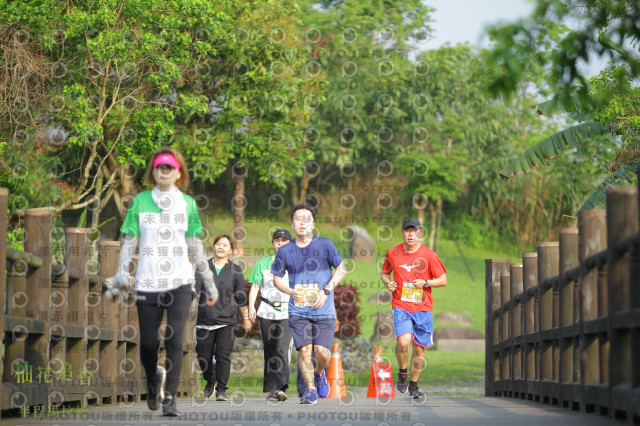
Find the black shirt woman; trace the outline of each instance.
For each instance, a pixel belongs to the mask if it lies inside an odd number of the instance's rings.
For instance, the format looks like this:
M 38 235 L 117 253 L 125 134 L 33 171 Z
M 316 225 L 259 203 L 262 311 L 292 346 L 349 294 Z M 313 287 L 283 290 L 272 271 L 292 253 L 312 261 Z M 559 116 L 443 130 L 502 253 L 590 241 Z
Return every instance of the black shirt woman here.
M 218 302 L 213 306 L 207 304 L 207 295 L 203 293 L 200 299 L 196 327 L 196 350 L 203 377 L 206 381 L 204 392 L 206 398 L 211 398 L 215 390 L 216 401 L 228 401 L 227 392 L 231 366 L 231 354 L 239 322 L 239 311 L 242 315 L 245 329 L 249 330 L 251 326 L 249 319 L 247 304 L 248 299 L 245 290 L 245 279 L 241 268 L 228 259 L 234 247 L 230 235 L 223 234 L 216 237 L 214 241 L 214 255 L 209 261 L 209 267 L 213 272 L 218 293 Z M 201 280 L 197 279 L 197 289 L 201 287 Z

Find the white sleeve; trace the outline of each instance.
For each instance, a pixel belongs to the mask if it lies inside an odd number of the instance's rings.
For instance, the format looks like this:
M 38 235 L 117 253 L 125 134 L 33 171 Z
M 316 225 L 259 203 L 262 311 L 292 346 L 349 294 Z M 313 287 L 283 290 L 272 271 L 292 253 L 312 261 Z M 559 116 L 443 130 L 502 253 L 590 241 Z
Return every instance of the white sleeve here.
M 113 280 L 115 287 L 120 288 L 133 287 L 135 279 L 129 272 L 131 263 L 137 247 L 138 246 L 139 238 L 135 236 L 124 234 L 123 242 L 121 247 L 117 273 Z
M 190 254 L 194 261 L 196 266 L 196 274 L 200 275 L 204 284 L 205 290 L 207 293 L 210 300 L 217 301 L 218 299 L 218 292 L 215 285 L 213 271 L 209 268 L 204 247 L 201 240 L 197 237 L 187 237 L 186 240 Z

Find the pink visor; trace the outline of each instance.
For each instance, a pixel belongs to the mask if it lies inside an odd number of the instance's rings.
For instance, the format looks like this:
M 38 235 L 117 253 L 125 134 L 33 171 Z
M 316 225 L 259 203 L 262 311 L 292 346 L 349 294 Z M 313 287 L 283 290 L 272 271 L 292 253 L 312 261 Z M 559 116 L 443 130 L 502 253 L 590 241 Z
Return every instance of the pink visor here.
M 165 153 L 156 157 L 156 158 L 153 163 L 153 167 L 155 168 L 163 164 L 169 165 L 176 169 L 180 169 L 181 167 L 180 163 L 179 163 L 173 155 L 169 153 Z

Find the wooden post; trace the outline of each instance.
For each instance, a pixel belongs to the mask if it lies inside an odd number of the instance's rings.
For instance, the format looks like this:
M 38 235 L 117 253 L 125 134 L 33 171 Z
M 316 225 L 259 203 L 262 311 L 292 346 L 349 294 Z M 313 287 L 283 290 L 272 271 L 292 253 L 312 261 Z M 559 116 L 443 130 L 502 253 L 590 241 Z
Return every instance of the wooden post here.
M 100 376 L 103 392 L 103 397 L 107 397 L 111 398 L 111 402 L 115 403 L 117 397 L 115 384 L 118 372 L 117 344 L 118 340 L 118 306 L 117 302 L 107 300 L 103 288 L 101 294 L 100 325 L 102 332 L 102 338 L 100 344 L 100 357 L 99 378 Z M 106 279 L 112 277 L 117 273 L 120 248 L 120 241 L 103 241 L 99 243 L 99 275 Z
M 494 396 L 494 389 L 495 371 L 497 364 L 497 358 L 494 351 L 494 346 L 499 336 L 494 334 L 494 307 L 494 293 L 499 295 L 500 278 L 501 274 L 507 272 L 511 261 L 507 259 L 485 259 L 485 337 L 486 341 L 485 360 L 485 396 Z
M 548 398 L 557 398 L 557 387 L 555 387 L 553 382 L 554 378 L 554 348 L 555 340 L 547 333 L 553 328 L 553 289 L 544 281 L 558 275 L 559 265 L 559 246 L 558 242 L 542 242 L 538 244 L 538 277 L 539 281 L 538 285 L 539 303 L 538 310 L 540 329 L 540 343 L 539 347 L 540 355 L 540 362 L 541 398 L 543 403 L 548 403 L 553 402 Z
M 533 253 L 524 253 L 522 257 L 523 261 L 523 290 L 525 293 L 523 299 L 523 325 L 525 334 L 524 359 L 525 385 L 528 400 L 534 400 L 539 391 L 537 352 L 538 338 L 536 297 L 528 295 L 528 291 L 537 287 L 538 279 L 538 257 L 537 252 Z
M 7 252 L 6 248 L 7 234 L 7 218 L 8 198 L 9 192 L 7 188 L 0 188 L 0 307 L 5 306 L 6 276 L 6 258 Z M 0 349 L 3 356 L 3 370 L 6 374 L 7 366 L 6 342 L 3 338 L 0 342 L 2 346 Z M 4 336 L 4 310 L 0 310 L 0 336 Z M 2 387 L 0 384 L 0 401 L 2 401 Z
M 568 409 L 573 403 L 579 403 L 580 399 L 579 387 L 568 386 L 574 382 L 574 360 L 579 352 L 580 341 L 578 332 L 579 328 L 571 327 L 574 323 L 574 280 L 562 282 L 559 288 L 559 326 L 561 330 L 560 351 L 559 357 L 558 374 L 560 385 L 560 404 Z M 567 271 L 579 265 L 578 240 L 578 228 L 564 228 L 559 230 L 559 273 L 561 277 L 565 275 Z
M 511 376 L 514 382 L 513 386 L 513 390 L 518 397 L 522 397 L 525 392 L 522 369 L 523 344 L 521 340 L 516 341 L 516 339 L 522 339 L 523 334 L 522 325 L 522 303 L 515 298 L 523 293 L 523 263 L 518 263 L 510 265 L 510 276 L 511 311 L 510 338 L 512 339 L 511 354 Z
M 631 284 L 629 252 L 621 253 L 617 250 L 617 244 L 622 239 L 638 232 L 638 191 L 636 187 L 614 187 L 607 190 L 607 228 L 608 306 L 608 328 L 610 347 L 609 354 L 609 415 L 615 419 L 618 410 L 626 413 L 628 419 L 632 419 L 635 414 L 632 403 L 628 398 L 628 392 L 627 388 L 631 381 L 629 369 L 632 365 L 631 352 L 631 330 L 630 321 L 626 321 L 626 325 L 615 326 L 613 322 L 613 316 L 619 317 L 624 313 L 630 313 Z M 639 278 L 634 277 L 636 286 Z
M 86 362 L 89 354 L 87 333 L 88 317 L 87 295 L 89 286 L 88 273 L 88 263 L 90 259 L 90 229 L 84 228 L 66 228 L 66 267 L 78 269 L 80 273 L 80 278 L 69 283 L 69 302 L 68 323 L 67 327 L 69 331 L 66 338 L 67 352 L 67 361 L 72 365 L 75 380 L 78 384 L 78 392 L 86 392 L 89 388 L 85 385 L 80 385 L 80 381 L 77 376 L 84 366 L 91 368 Z M 84 400 L 80 394 L 78 399 Z
M 22 260 L 12 260 L 9 265 L 6 275 L 6 315 L 19 318 L 26 318 L 26 305 L 28 300 L 26 291 L 27 285 L 27 275 L 29 267 L 26 261 Z M 25 326 L 20 325 L 14 327 L 5 334 L 4 344 L 3 375 L 3 382 L 16 382 L 16 362 L 24 362 L 26 357 L 26 339 L 28 334 Z
M 42 259 L 42 265 L 27 276 L 27 284 L 26 291 L 27 297 L 26 316 L 42 321 L 48 326 L 50 317 L 51 267 L 52 253 L 51 240 L 52 214 L 48 208 L 26 209 L 24 222 L 25 232 L 25 252 L 30 253 Z M 27 340 L 26 359 L 32 365 L 46 367 L 49 363 L 49 337 L 47 332 L 43 334 L 30 334 Z
M 580 273 L 579 282 L 579 312 L 581 351 L 579 376 L 581 397 L 580 408 L 581 412 L 593 411 L 601 398 L 595 390 L 587 384 L 603 383 L 603 379 L 607 376 L 608 362 L 603 363 L 603 357 L 608 355 L 608 341 L 606 333 L 585 332 L 585 322 L 595 320 L 598 316 L 598 269 L 588 269 L 585 263 L 587 258 L 600 252 L 606 248 L 606 210 L 590 210 L 578 212 Z M 603 284 L 606 288 L 606 280 Z
M 500 342 L 505 343 L 500 352 L 500 373 L 502 396 L 508 396 L 513 392 L 510 359 L 510 349 L 511 343 L 509 343 L 510 333 L 510 312 L 508 309 L 500 312 L 499 318 L 500 324 Z M 498 302 L 498 309 L 504 307 L 506 303 L 510 301 L 510 276 L 508 272 L 501 275 L 500 280 L 500 298 Z
M 630 268 L 629 272 L 630 280 L 628 281 L 630 297 L 631 310 L 638 312 L 640 309 L 640 289 L 638 285 L 634 285 L 634 279 L 637 281 L 640 276 L 640 242 L 637 237 L 635 242 L 632 246 L 629 255 Z M 631 387 L 636 389 L 640 387 L 640 329 L 636 328 L 631 331 L 635 334 L 631 336 L 632 347 L 631 348 L 631 355 L 632 363 L 631 367 L 632 375 L 632 382 Z M 637 163 L 636 176 L 640 177 L 640 163 Z M 638 188 L 638 209 L 640 209 L 640 187 Z M 640 186 L 640 178 L 637 184 Z

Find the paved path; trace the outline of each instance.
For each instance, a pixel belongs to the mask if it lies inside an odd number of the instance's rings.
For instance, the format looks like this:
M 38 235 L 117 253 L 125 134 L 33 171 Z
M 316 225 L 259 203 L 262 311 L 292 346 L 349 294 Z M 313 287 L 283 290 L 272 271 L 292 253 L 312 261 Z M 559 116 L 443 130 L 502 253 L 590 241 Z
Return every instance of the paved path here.
M 165 426 L 181 425 L 292 426 L 380 426 L 403 425 L 408 426 L 469 425 L 477 426 L 490 425 L 556 426 L 575 425 L 583 426 L 618 425 L 624 424 L 595 414 L 584 414 L 537 403 L 505 398 L 461 398 L 431 397 L 425 402 L 414 402 L 405 395 L 384 401 L 371 398 L 354 397 L 351 401 L 330 399 L 322 400 L 315 406 L 302 406 L 293 398 L 283 403 L 269 403 L 261 398 L 247 398 L 237 395 L 228 402 L 205 401 L 201 398 L 178 400 L 178 409 L 183 413 L 181 418 L 166 418 L 160 416 L 161 411 L 149 412 L 145 403 L 121 403 L 88 408 L 85 415 L 78 418 L 52 417 L 39 419 L 31 417 L 23 418 L 3 418 L 0 424 L 17 426 L 72 425 L 118 426 L 139 424 Z

